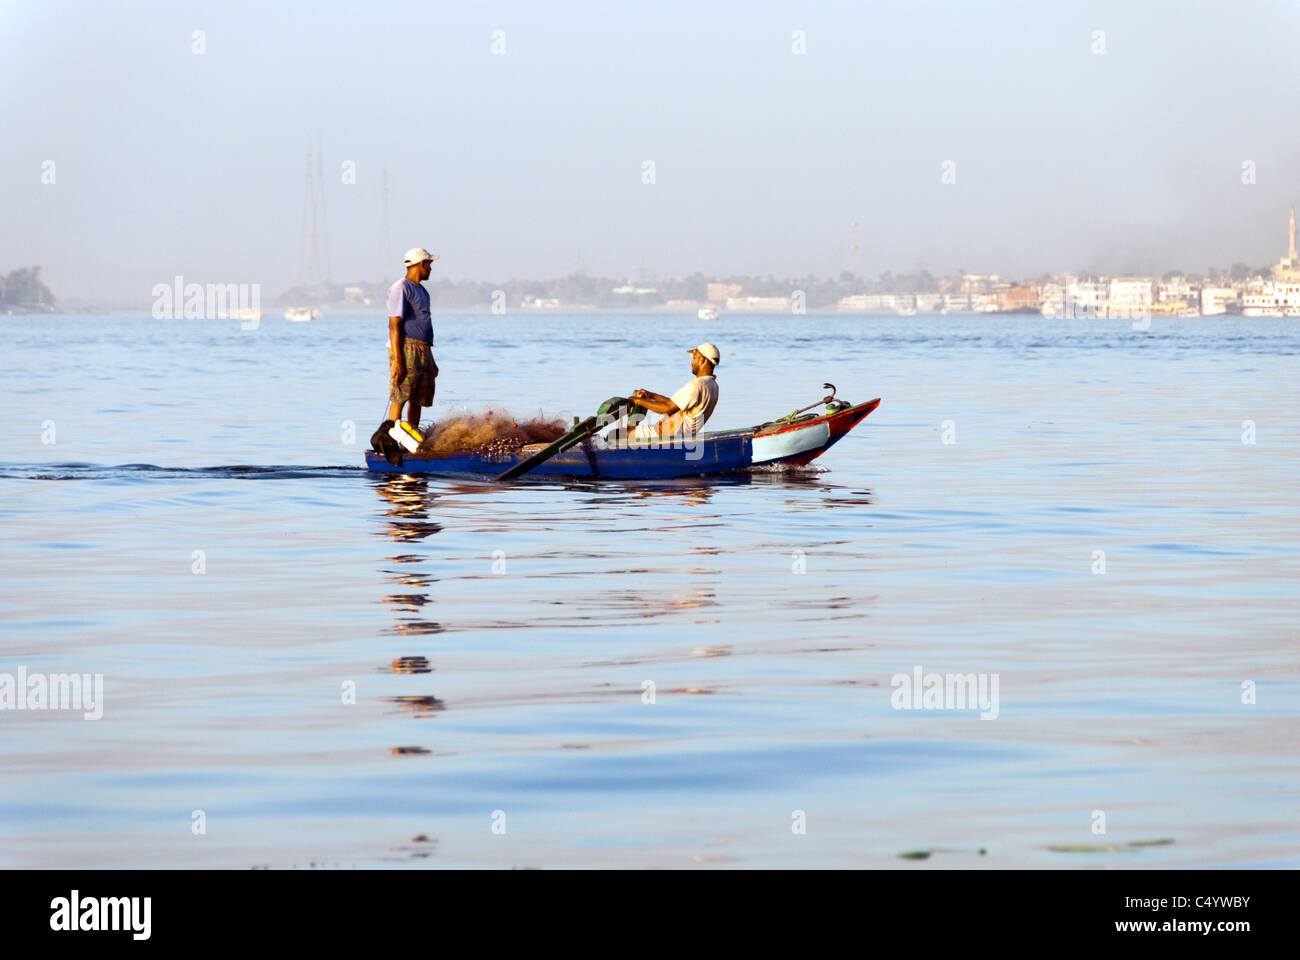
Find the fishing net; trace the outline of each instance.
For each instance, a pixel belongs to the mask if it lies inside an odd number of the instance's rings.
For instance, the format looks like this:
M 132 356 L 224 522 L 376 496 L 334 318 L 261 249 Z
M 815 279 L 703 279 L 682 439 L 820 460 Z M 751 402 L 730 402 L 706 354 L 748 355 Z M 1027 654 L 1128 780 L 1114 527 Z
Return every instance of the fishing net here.
M 539 413 L 533 418 L 522 418 L 502 410 L 489 410 L 481 413 L 459 413 L 437 420 L 426 430 L 424 441 L 414 456 L 418 458 L 434 457 L 466 452 L 487 453 L 509 453 L 529 443 L 550 443 L 564 434 L 568 427 L 560 418 L 548 418 Z

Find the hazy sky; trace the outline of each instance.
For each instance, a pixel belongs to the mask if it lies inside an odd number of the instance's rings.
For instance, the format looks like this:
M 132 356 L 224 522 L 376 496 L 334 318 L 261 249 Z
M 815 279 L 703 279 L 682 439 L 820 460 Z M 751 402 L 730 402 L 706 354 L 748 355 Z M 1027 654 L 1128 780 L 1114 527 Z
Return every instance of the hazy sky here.
M 862 270 L 963 269 L 1027 275 L 1068 269 L 1144 272 L 1275 261 L 1284 251 L 1287 209 L 1300 195 L 1300 5 L 1290 2 L 948 3 L 467 3 L 72 2 L 4 0 L 0 4 L 0 270 L 39 263 L 56 296 L 150 301 L 150 287 L 179 273 L 196 282 L 259 282 L 272 297 L 297 279 L 307 134 L 323 134 L 334 280 L 380 278 L 380 169 L 389 168 L 392 228 L 387 275 L 397 277 L 404 248 L 423 244 L 443 256 L 434 275 L 497 280 L 565 274 L 577 266 L 612 276 L 730 272 L 829 275 L 850 266 L 849 221 L 858 219 Z M 341 183 L 343 162 L 356 163 L 356 184 Z M 1254 162 L 1256 184 L 1242 184 L 1242 162 Z M 505 54 L 493 54 L 493 30 L 504 30 Z M 55 183 L 41 183 L 44 161 L 54 160 Z M 804 31 L 806 54 L 793 54 L 794 31 Z M 944 161 L 955 163 L 955 184 L 942 183 Z M 204 30 L 205 53 L 193 53 L 193 31 Z M 645 160 L 655 163 L 655 184 L 642 183 Z M 1104 31 L 1105 54 L 1093 53 L 1096 30 Z

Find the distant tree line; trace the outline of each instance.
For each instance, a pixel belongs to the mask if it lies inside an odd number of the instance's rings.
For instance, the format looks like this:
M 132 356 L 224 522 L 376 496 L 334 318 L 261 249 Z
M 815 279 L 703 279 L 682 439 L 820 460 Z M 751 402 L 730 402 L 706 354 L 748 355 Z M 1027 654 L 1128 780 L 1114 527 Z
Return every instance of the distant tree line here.
M 706 302 L 710 282 L 739 286 L 739 296 L 788 297 L 796 290 L 803 290 L 807 307 L 814 309 L 832 307 L 843 297 L 856 294 L 944 293 L 960 292 L 963 269 L 950 276 L 935 276 L 923 268 L 913 272 L 897 273 L 885 271 L 872 280 L 844 270 L 837 278 L 742 275 L 711 277 L 699 272 L 681 278 L 629 280 L 590 275 L 582 271 L 547 280 L 512 280 L 501 282 L 435 279 L 426 282 L 432 306 L 445 309 L 487 308 L 503 296 L 506 307 L 517 308 L 527 300 L 555 300 L 566 306 L 580 305 L 601 308 L 655 307 L 672 300 Z M 343 284 L 311 288 L 295 287 L 278 298 L 281 305 L 359 304 L 358 295 L 370 300 L 370 307 L 383 308 L 390 283 L 350 283 L 351 296 Z M 1241 281 L 1268 273 L 1269 268 L 1251 268 L 1239 262 L 1226 269 L 1209 268 L 1205 278 L 1220 282 Z M 1080 280 L 1100 279 L 1086 270 L 1074 274 Z M 1185 273 L 1173 269 L 1163 276 L 1166 281 Z M 1041 284 L 1054 279 L 1045 274 L 1029 282 Z
M 0 304 L 7 307 L 22 306 L 26 307 L 30 306 L 53 307 L 55 301 L 53 295 L 40 279 L 40 267 L 18 268 L 0 277 Z
M 1241 262 L 1237 262 L 1227 269 L 1221 269 L 1209 267 L 1205 276 L 1220 281 L 1245 281 L 1255 276 L 1267 276 L 1270 272 L 1271 266 L 1252 268 Z

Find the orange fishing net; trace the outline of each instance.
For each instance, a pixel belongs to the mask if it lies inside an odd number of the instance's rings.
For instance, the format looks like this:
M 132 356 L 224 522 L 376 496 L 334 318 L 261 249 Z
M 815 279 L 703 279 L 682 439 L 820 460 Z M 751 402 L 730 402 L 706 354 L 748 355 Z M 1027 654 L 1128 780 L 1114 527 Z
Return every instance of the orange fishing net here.
M 530 443 L 550 443 L 566 433 L 567 426 L 562 419 L 544 417 L 541 413 L 531 418 L 519 418 L 506 411 L 489 410 L 483 413 L 465 413 L 449 416 L 434 422 L 426 434 L 424 442 L 414 456 L 418 458 L 442 456 L 454 453 L 471 452 L 506 453 Z

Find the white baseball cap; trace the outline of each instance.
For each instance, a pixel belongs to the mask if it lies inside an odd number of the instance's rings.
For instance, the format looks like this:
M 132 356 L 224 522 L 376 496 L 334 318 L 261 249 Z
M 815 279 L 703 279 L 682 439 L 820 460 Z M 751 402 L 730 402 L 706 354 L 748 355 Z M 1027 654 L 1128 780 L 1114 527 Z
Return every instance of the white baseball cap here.
M 438 256 L 430 253 L 422 247 L 416 247 L 407 251 L 404 257 L 404 265 L 409 266 L 427 261 L 434 261 L 438 259 Z
M 720 359 L 720 353 L 717 347 L 711 343 L 706 342 L 701 344 L 688 353 L 698 352 L 715 366 L 719 365 Z

